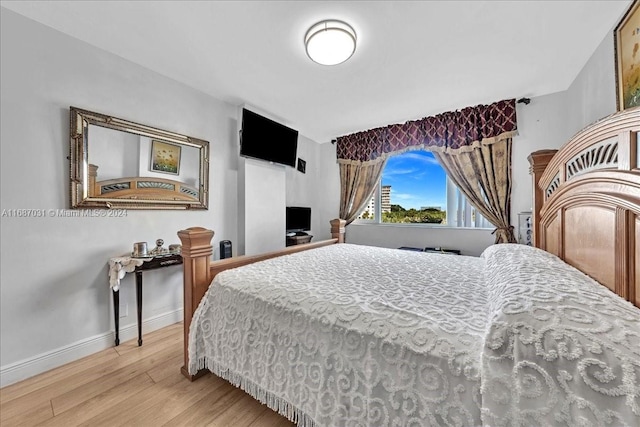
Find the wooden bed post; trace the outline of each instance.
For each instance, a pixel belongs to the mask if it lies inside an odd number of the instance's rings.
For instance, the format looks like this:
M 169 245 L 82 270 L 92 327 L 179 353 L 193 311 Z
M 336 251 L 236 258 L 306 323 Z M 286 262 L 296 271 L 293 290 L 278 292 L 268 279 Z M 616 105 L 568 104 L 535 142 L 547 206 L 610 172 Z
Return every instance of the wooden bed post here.
M 96 185 L 97 179 L 97 174 L 98 166 L 89 163 L 88 180 L 88 188 L 89 196 L 99 196 L 101 192 L 99 186 Z
M 191 381 L 196 379 L 199 375 L 190 375 L 188 371 L 189 364 L 188 355 L 189 332 L 192 316 L 204 294 L 208 288 L 211 281 L 210 270 L 210 264 L 213 251 L 211 242 L 214 232 L 201 227 L 193 227 L 177 232 L 182 244 L 182 252 L 184 271 L 184 338 L 183 342 L 184 346 L 184 365 L 180 371 Z
M 330 221 L 332 238 L 337 238 L 339 243 L 345 243 L 345 231 L 346 221 L 338 218 L 339 219 L 334 219 Z
M 547 166 L 558 150 L 540 150 L 532 153 L 527 157 L 530 164 L 530 174 L 532 175 L 533 185 L 532 219 L 533 243 L 534 247 L 540 247 L 540 233 L 538 229 L 540 221 L 540 211 L 543 204 L 545 195 L 543 190 L 539 184 L 540 179 Z
M 189 374 L 189 356 L 188 351 L 190 326 L 194 313 L 216 275 L 221 272 L 229 269 L 239 267 L 263 260 L 321 247 L 344 242 L 345 228 L 346 221 L 339 219 L 330 220 L 333 239 L 287 247 L 278 251 L 249 256 L 238 256 L 216 261 L 212 261 L 213 248 L 210 242 L 215 232 L 201 227 L 194 227 L 179 231 L 178 235 L 182 243 L 182 251 L 184 274 L 183 286 L 184 290 L 184 330 L 183 335 L 184 365 L 181 369 L 182 374 L 192 382 L 209 371 L 204 369 L 194 375 Z

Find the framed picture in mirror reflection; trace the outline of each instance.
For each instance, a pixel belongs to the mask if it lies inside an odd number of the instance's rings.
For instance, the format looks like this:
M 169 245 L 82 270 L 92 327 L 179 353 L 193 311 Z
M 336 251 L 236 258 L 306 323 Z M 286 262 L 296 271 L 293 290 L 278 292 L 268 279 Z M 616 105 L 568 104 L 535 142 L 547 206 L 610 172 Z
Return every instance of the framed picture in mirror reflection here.
M 178 175 L 180 167 L 180 163 L 181 147 L 177 145 L 157 140 L 152 140 L 151 149 L 151 160 L 150 171 Z

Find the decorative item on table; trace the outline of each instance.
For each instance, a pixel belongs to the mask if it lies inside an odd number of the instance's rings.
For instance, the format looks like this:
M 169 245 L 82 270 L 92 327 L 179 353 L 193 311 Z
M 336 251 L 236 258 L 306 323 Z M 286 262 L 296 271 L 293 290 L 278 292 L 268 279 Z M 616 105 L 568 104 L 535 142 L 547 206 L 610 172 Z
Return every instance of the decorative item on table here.
M 181 250 L 182 246 L 181 244 L 173 244 L 169 245 L 169 252 L 172 254 L 181 254 Z
M 164 240 L 162 239 L 157 239 L 156 242 L 156 246 L 151 252 L 152 255 L 155 256 L 163 255 L 168 253 L 168 250 L 165 248 L 163 248 Z
M 133 244 L 133 248 L 132 257 L 137 258 L 142 258 L 149 257 L 149 255 L 147 247 L 147 242 L 137 242 Z

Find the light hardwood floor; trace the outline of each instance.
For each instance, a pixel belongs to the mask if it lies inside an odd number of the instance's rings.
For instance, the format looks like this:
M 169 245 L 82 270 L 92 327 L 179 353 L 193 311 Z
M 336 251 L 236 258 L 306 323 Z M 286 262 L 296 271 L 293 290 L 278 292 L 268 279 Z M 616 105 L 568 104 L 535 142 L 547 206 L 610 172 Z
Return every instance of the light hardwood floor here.
M 151 426 L 168 425 L 172 426 L 269 427 L 292 427 L 292 423 L 212 373 L 191 383 L 179 373 L 182 362 L 182 322 L 145 335 L 143 347 L 137 347 L 137 338 L 29 379 L 0 389 L 0 426 L 72 426 L 76 425 L 99 426 Z

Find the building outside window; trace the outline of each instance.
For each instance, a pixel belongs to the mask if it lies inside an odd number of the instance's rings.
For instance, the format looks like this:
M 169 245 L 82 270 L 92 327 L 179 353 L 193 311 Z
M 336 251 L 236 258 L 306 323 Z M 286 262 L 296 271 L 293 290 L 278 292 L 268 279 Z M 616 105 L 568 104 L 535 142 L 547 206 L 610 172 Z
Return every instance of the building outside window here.
M 486 228 L 494 228 L 466 199 L 449 178 L 431 152 L 420 150 L 406 152 L 389 158 L 383 171 L 381 181 L 371 199 L 358 218 L 376 223 L 427 224 L 438 226 Z
M 380 189 L 381 193 L 381 210 L 383 214 L 391 212 L 391 185 L 381 185 Z

